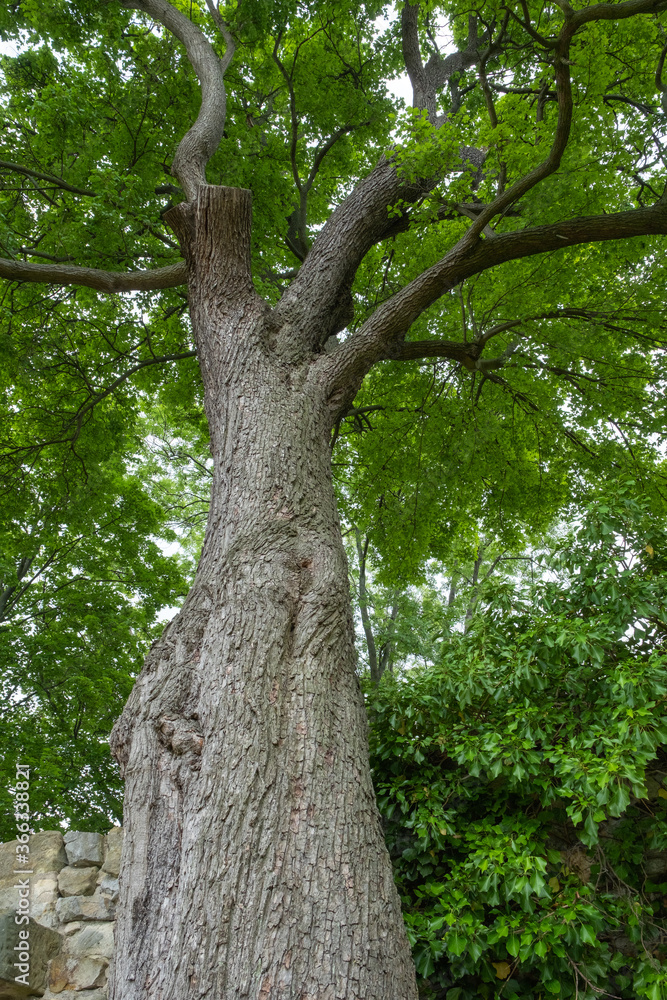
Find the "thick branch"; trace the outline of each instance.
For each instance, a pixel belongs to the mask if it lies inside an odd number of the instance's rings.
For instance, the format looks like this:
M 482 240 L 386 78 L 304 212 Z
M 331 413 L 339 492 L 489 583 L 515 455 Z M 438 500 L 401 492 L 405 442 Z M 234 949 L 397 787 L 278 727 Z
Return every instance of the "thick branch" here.
M 114 272 L 79 266 L 25 263 L 6 259 L 0 259 L 0 277 L 12 281 L 40 282 L 61 285 L 79 285 L 92 288 L 105 293 L 113 293 L 133 291 L 148 291 L 176 287 L 187 282 L 186 264 L 183 262 L 148 271 Z
M 401 344 L 396 353 L 392 355 L 392 360 L 418 360 L 434 358 L 442 358 L 457 361 L 470 370 L 486 371 L 491 369 L 503 367 L 518 345 L 518 341 L 514 342 L 501 356 L 489 359 L 480 358 L 483 348 L 482 340 L 465 343 L 444 340 L 434 341 L 413 341 Z M 520 325 L 522 321 L 516 321 L 502 325 L 506 329 Z
M 667 235 L 667 200 L 663 199 L 654 206 L 615 214 L 579 218 L 502 235 L 481 241 L 467 252 L 461 252 L 460 244 L 438 263 L 430 268 L 379 307 L 360 329 L 333 353 L 318 360 L 318 366 L 326 369 L 332 402 L 350 404 L 366 372 L 379 360 L 404 356 L 402 352 L 412 346 L 402 341 L 410 326 L 426 308 L 465 279 L 505 262 L 581 244 L 649 235 Z M 463 346 L 446 343 L 448 350 Z
M 405 3 L 401 13 L 402 50 L 404 63 L 413 89 L 413 107 L 426 110 L 432 120 L 436 117 L 435 94 L 430 94 L 420 50 L 418 29 L 419 23 L 419 4 Z
M 217 149 L 223 134 L 226 116 L 226 93 L 224 83 L 224 72 L 231 58 L 229 43 L 224 62 L 218 57 L 213 47 L 201 30 L 166 0 L 121 0 L 123 6 L 142 11 L 163 25 L 183 43 L 189 60 L 199 80 L 201 87 L 201 106 L 196 121 L 181 140 L 175 154 L 171 169 L 181 184 L 189 201 L 193 200 L 199 186 L 206 184 L 206 164 Z
M 358 183 L 355 189 L 333 213 L 315 240 L 298 275 L 276 308 L 276 317 L 282 328 L 278 348 L 285 354 L 316 350 L 350 321 L 351 315 L 350 289 L 357 270 L 365 254 L 377 243 L 407 226 L 406 216 L 389 218 L 386 208 L 400 201 L 407 205 L 417 202 L 436 186 L 442 175 L 410 181 L 398 176 L 394 159 L 383 157 L 372 173 Z M 422 65 L 416 32 L 417 6 L 405 4 L 402 15 L 409 23 L 403 34 L 407 48 L 406 62 L 416 73 L 423 72 L 424 86 L 434 93 L 453 75 L 476 61 L 478 44 L 474 18 L 470 22 L 468 49 L 443 59 L 433 57 L 425 69 Z M 477 168 L 484 158 L 480 151 L 464 146 L 461 150 L 462 165 L 471 160 Z
M 359 183 L 343 203 L 336 208 L 315 240 L 297 276 L 286 291 L 275 309 L 276 320 L 282 327 L 278 348 L 287 355 L 293 347 L 294 352 L 315 350 L 332 335 L 342 329 L 351 318 L 349 289 L 362 259 L 371 247 L 385 237 L 397 221 L 388 217 L 387 206 L 401 200 L 409 204 L 418 201 L 437 181 L 407 183 L 398 176 L 394 161 L 383 158 L 373 172 Z
M 397 174 L 394 161 L 384 157 L 373 172 L 359 183 L 348 198 L 334 211 L 314 242 L 297 277 L 285 293 L 274 313 L 281 329 L 278 339 L 279 350 L 288 356 L 319 350 L 329 337 L 343 328 L 352 319 L 350 288 L 360 262 L 373 245 L 406 227 L 406 214 L 389 219 L 386 208 L 400 201 L 407 205 L 417 202 L 436 186 L 441 178 L 435 177 L 408 182 Z M 496 199 L 482 209 L 453 253 L 461 256 L 477 253 L 479 239 L 494 217 L 510 212 L 512 205 L 529 190 L 557 170 L 568 142 L 572 113 L 569 68 L 569 43 L 578 27 L 590 21 L 612 17 L 622 18 L 665 9 L 667 0 L 630 0 L 626 3 L 597 5 L 566 16 L 566 22 L 557 40 L 537 39 L 554 50 L 559 117 L 551 149 L 546 159 L 533 170 L 500 193 Z M 417 77 L 427 71 L 408 31 L 406 57 Z M 406 4 L 402 14 L 412 32 L 417 16 L 417 5 Z M 563 231 L 561 245 L 568 245 L 568 238 Z M 578 242 L 587 242 L 598 237 L 582 237 Z M 461 150 L 464 156 L 474 154 L 474 150 Z M 519 253 L 539 253 L 538 248 Z M 451 254 L 447 259 L 447 269 L 453 261 Z M 602 239 L 614 239 L 608 232 Z M 438 295 L 447 289 L 442 285 Z
M 575 11 L 571 11 L 566 15 L 572 22 L 576 28 L 583 24 L 601 20 L 612 20 L 623 19 L 645 13 L 657 13 L 667 9 L 667 0 L 626 0 L 626 2 L 618 3 L 601 3 Z
M 456 361 L 471 369 L 474 367 L 481 350 L 480 345 L 473 343 L 465 343 L 446 340 L 433 340 L 429 341 L 413 341 L 401 344 L 392 356 L 392 360 L 408 361 L 435 358 L 442 358 Z

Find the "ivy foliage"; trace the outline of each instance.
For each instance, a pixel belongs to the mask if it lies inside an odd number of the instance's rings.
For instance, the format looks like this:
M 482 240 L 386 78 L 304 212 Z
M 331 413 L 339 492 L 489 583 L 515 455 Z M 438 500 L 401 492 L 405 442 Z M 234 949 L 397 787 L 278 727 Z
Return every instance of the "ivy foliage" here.
M 627 482 L 610 495 L 590 501 L 575 529 L 542 559 L 537 583 L 500 583 L 484 609 L 480 604 L 466 633 L 448 631 L 433 643 L 433 661 L 384 679 L 368 696 L 371 725 L 371 760 L 377 793 L 424 997 L 466 1000 L 481 997 L 590 997 L 603 995 L 661 1000 L 667 996 L 667 775 L 667 530 Z

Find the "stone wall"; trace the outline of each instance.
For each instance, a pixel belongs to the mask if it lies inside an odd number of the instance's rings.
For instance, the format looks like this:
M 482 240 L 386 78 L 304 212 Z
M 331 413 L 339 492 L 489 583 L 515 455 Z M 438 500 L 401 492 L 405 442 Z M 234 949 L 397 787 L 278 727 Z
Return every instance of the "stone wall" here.
M 109 965 L 113 955 L 113 931 L 123 830 L 114 827 L 105 835 L 80 832 L 41 832 L 29 837 L 29 875 L 16 875 L 16 841 L 0 844 L 0 1000 L 22 1000 L 39 995 L 46 1000 L 64 999 L 68 991 L 76 991 L 77 1000 L 106 1000 Z M 16 923 L 21 879 L 29 881 L 29 925 Z M 18 969 L 14 965 L 24 946 L 28 929 L 29 972 L 26 985 L 15 981 Z
M 29 984 L 24 986 L 16 982 L 15 961 L 22 945 L 15 919 L 19 897 L 16 870 L 16 841 L 0 844 L 0 1000 L 26 1000 L 31 997 L 54 1000 L 107 1000 L 108 970 L 113 956 L 114 938 L 113 934 L 123 830 L 116 827 L 104 835 L 81 832 L 42 832 L 29 837 L 30 875 L 24 877 L 29 879 Z M 644 856 L 645 873 L 655 882 L 667 879 L 667 851 L 653 851 Z M 586 882 L 590 873 L 590 860 L 579 847 L 561 853 L 562 860 Z M 612 945 L 622 953 L 635 954 L 635 947 L 620 929 Z M 622 821 L 609 820 L 610 827 Z

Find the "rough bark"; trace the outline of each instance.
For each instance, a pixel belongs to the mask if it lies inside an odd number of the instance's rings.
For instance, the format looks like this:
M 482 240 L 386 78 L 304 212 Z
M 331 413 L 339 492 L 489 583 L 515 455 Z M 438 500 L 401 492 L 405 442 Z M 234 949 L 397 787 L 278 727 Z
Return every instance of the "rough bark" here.
M 124 850 L 112 1000 L 390 1000 L 416 1000 L 415 976 L 369 773 L 365 711 L 357 679 L 346 565 L 331 480 L 329 440 L 336 414 L 327 398 L 329 388 L 313 359 L 292 365 L 279 351 L 275 314 L 254 293 L 249 270 L 250 195 L 242 190 L 202 187 L 194 204 L 173 209 L 169 221 L 179 235 L 188 263 L 191 316 L 203 378 L 215 469 L 208 527 L 195 582 L 183 608 L 152 649 L 111 740 L 126 779 Z

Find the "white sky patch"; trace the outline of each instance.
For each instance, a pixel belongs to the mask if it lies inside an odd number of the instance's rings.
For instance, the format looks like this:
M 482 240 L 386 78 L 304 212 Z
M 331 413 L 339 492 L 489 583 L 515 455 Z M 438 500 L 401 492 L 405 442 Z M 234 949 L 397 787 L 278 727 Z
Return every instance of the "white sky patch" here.
M 412 104 L 412 88 L 407 74 L 403 74 L 402 76 L 387 83 L 387 90 L 392 96 L 403 101 L 407 107 Z
M 19 51 L 14 43 L 10 41 L 0 41 L 0 54 L 9 56 L 14 57 L 18 56 Z

